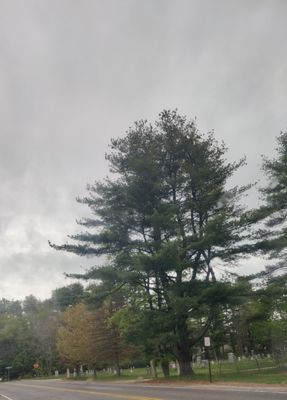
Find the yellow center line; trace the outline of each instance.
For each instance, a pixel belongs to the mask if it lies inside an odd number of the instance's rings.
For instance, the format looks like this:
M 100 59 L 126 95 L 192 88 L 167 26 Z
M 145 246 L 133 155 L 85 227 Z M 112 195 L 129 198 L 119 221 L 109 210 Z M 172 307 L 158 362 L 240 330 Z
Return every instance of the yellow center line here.
M 116 394 L 112 392 L 107 392 L 91 390 L 83 390 L 77 389 L 61 388 L 42 385 L 32 385 L 20 383 L 16 383 L 15 386 L 19 386 L 33 388 L 38 388 L 42 389 L 55 390 L 64 392 L 68 392 L 86 394 L 98 395 L 115 398 L 121 399 L 132 400 L 161 400 L 163 399 L 152 397 L 142 396 L 127 394 L 129 393 Z

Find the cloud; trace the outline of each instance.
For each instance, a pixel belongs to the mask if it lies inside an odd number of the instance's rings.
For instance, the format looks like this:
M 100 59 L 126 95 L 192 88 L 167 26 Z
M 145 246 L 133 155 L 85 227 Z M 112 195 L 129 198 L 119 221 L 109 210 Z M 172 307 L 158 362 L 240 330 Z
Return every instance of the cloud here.
M 270 1 L 200 0 L 174 2 L 169 0 L 123 1 L 62 0 L 57 2 L 30 0 L 0 2 L 0 181 L 1 185 L 0 208 L 0 265 L 1 279 L 0 296 L 15 297 L 15 291 L 23 296 L 32 292 L 45 297 L 54 285 L 64 284 L 63 271 L 77 270 L 84 261 L 64 254 L 54 252 L 47 248 L 47 240 L 60 241 L 76 230 L 75 219 L 87 214 L 87 210 L 75 202 L 75 197 L 84 194 L 86 184 L 102 178 L 109 172 L 104 157 L 110 138 L 123 135 L 133 121 L 142 118 L 153 121 L 163 108 L 175 108 L 192 118 L 197 116 L 200 130 L 204 132 L 214 128 L 217 139 L 225 141 L 230 149 L 228 157 L 233 160 L 247 155 L 248 166 L 236 175 L 235 182 L 240 184 L 261 179 L 260 154 L 274 155 L 275 138 L 286 126 L 286 80 L 287 56 L 285 40 L 287 30 L 285 20 L 287 3 L 279 0 Z M 250 205 L 257 205 L 257 194 L 255 190 L 248 200 Z

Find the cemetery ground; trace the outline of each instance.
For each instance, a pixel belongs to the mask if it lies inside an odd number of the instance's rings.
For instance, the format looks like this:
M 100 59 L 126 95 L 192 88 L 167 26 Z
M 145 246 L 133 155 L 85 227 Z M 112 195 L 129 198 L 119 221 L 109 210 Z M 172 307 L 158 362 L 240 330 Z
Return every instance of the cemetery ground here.
M 271 358 L 263 358 L 259 360 L 244 360 L 231 362 L 225 361 L 212 364 L 212 372 L 213 382 L 209 384 L 209 376 L 208 369 L 203 365 L 194 365 L 195 374 L 189 378 L 178 377 L 176 369 L 172 369 L 170 379 L 164 379 L 158 367 L 158 375 L 157 379 L 152 379 L 147 368 L 124 369 L 120 378 L 111 372 L 97 372 L 97 378 L 83 375 L 78 378 L 66 378 L 62 375 L 45 380 L 40 376 L 36 379 L 11 381 L 0 384 L 0 398 L 11 400 L 50 400 L 51 398 L 59 400 L 84 400 L 88 399 L 111 400 L 172 400 L 176 398 L 192 400 L 241 400 L 243 396 L 247 400 L 278 400 L 286 397 L 287 391 L 287 368 L 279 369 Z
M 260 359 L 244 360 L 231 362 L 225 361 L 215 362 L 211 363 L 212 383 L 228 383 L 266 384 L 278 384 L 282 385 L 287 384 L 287 366 L 280 368 L 272 358 L 262 358 Z M 134 380 L 140 382 L 146 381 L 150 383 L 160 384 L 163 383 L 181 384 L 186 383 L 204 383 L 209 382 L 209 371 L 207 365 L 202 364 L 201 366 L 193 365 L 194 373 L 191 377 L 179 377 L 175 368 L 170 369 L 170 378 L 164 378 L 159 366 L 157 369 L 157 378 L 152 378 L 149 369 L 145 368 L 123 369 L 120 377 L 110 372 L 99 371 L 94 379 L 101 381 L 115 381 Z M 93 378 L 85 376 L 81 376 L 77 378 L 69 378 L 84 380 Z

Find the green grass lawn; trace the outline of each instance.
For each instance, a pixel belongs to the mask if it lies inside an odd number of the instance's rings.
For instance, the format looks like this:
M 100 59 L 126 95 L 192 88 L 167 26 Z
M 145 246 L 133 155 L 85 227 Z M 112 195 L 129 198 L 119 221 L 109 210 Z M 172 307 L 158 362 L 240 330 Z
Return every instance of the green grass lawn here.
M 219 364 L 216 363 L 211 366 L 212 376 L 212 381 L 215 382 L 232 382 L 230 381 L 238 382 L 270 384 L 287 384 L 287 369 L 283 370 L 277 368 L 273 360 L 268 359 L 266 360 L 260 360 L 257 364 L 255 360 L 230 363 L 226 362 Z M 194 367 L 195 375 L 189 379 L 196 381 L 209 381 L 209 374 L 207 368 L 198 368 Z
M 211 365 L 213 382 L 234 382 L 266 384 L 287 384 L 287 369 L 278 369 L 272 359 L 262 359 L 257 362 L 254 360 L 246 360 L 238 362 L 230 363 L 229 362 L 215 363 Z M 103 380 L 149 379 L 152 379 L 146 368 L 137 368 L 132 372 L 129 370 L 123 370 L 121 376 L 119 377 L 111 373 L 103 372 L 98 372 L 96 379 Z M 209 382 L 209 377 L 208 368 L 194 366 L 194 375 L 190 377 L 178 377 L 176 370 L 171 370 L 171 377 L 167 380 L 171 383 L 187 381 L 194 382 Z M 157 368 L 158 376 L 158 381 L 163 382 L 165 381 L 160 368 Z

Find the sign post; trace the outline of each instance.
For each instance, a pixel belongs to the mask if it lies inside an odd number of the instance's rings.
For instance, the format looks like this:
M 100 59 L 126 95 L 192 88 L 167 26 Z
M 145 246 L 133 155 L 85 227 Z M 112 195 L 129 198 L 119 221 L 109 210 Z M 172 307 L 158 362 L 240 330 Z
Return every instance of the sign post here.
M 204 345 L 206 349 L 207 353 L 208 362 L 209 376 L 209 380 L 211 384 L 212 382 L 211 365 L 210 362 L 210 348 L 211 344 L 210 341 L 210 337 L 204 337 Z

